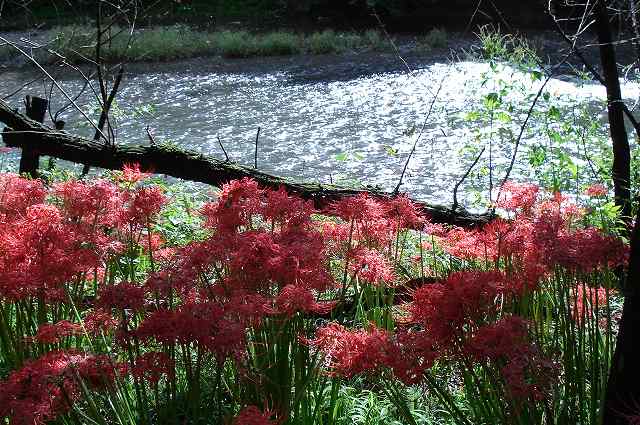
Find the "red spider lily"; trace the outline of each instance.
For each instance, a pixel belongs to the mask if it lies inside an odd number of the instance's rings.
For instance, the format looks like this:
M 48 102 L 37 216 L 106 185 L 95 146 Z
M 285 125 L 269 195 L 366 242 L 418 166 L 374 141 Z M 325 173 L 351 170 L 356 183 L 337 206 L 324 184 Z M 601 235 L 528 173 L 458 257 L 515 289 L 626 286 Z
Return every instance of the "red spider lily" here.
M 383 217 L 386 211 L 385 206 L 379 201 L 364 193 L 359 195 L 344 198 L 332 204 L 326 212 L 330 215 L 334 215 L 339 217 L 346 221 L 356 220 L 359 221 L 374 221 Z
M 30 180 L 19 177 L 17 174 L 0 174 L 0 214 L 6 215 L 9 219 L 24 215 L 28 207 L 44 202 L 46 191 L 40 180 Z
M 328 302 L 321 303 L 316 301 L 314 294 L 310 290 L 306 288 L 293 285 L 286 285 L 280 292 L 275 301 L 276 312 L 289 317 L 293 316 L 297 312 L 303 312 L 325 314 L 329 313 L 336 303 Z
M 301 225 L 309 222 L 311 215 L 314 211 L 313 204 L 311 201 L 305 201 L 295 196 L 290 196 L 284 188 L 280 187 L 277 191 L 267 189 L 264 193 L 264 203 L 259 213 L 266 219 L 275 222 L 292 226 Z
M 594 227 L 586 229 L 578 229 L 572 232 L 560 231 L 555 238 L 547 242 L 547 264 L 552 265 L 559 265 L 571 270 L 579 270 L 587 273 L 604 268 L 614 268 L 619 265 L 625 264 L 629 254 L 629 247 L 620 239 L 604 235 Z
M 527 353 L 519 353 L 508 359 L 505 364 L 500 370 L 505 383 L 508 396 L 519 402 L 544 400 L 548 398 L 552 388 L 559 380 L 559 372 L 557 364 L 551 360 L 543 356 L 538 350 L 533 349 Z
M 347 223 L 323 222 L 321 232 L 326 246 L 328 250 L 328 252 L 339 255 L 345 255 L 350 248 L 349 244 L 350 242 L 350 225 Z
M 587 187 L 584 193 L 588 196 L 595 197 L 603 197 L 607 195 L 608 194 L 608 190 L 604 185 L 600 184 L 594 184 L 588 187 Z
M 539 351 L 528 339 L 528 322 L 517 316 L 505 316 L 497 322 L 481 327 L 466 344 L 465 349 L 476 361 L 482 362 L 489 361 L 498 365 L 509 395 L 516 400 L 541 400 L 547 396 L 551 385 L 557 381 L 558 367 L 550 360 L 541 355 Z
M 394 355 L 389 358 L 389 364 L 395 376 L 407 385 L 412 385 L 420 383 L 424 376 L 425 371 L 429 370 L 433 365 L 434 361 L 444 354 L 441 350 L 438 350 L 434 341 L 424 332 L 399 329 L 394 337 Z
M 7 379 L 0 383 L 0 417 L 9 417 L 12 423 L 25 425 L 42 424 L 54 420 L 59 416 L 69 411 L 73 403 L 80 399 L 82 393 L 77 379 L 84 379 L 91 388 L 100 389 L 112 382 L 116 373 L 112 364 L 105 356 L 98 357 L 75 351 L 53 351 L 36 360 L 27 361 L 22 368 L 11 373 Z
M 247 178 L 240 180 L 236 180 L 224 185 L 217 202 L 207 204 L 202 208 L 201 212 L 205 219 L 205 226 L 210 227 L 216 227 L 220 230 L 233 231 L 239 227 L 249 225 L 252 214 L 256 214 L 260 211 L 262 202 L 262 191 L 254 180 Z
M 135 359 L 135 364 L 131 370 L 132 375 L 138 378 L 150 383 L 155 386 L 157 385 L 162 376 L 167 376 L 168 379 L 173 379 L 175 375 L 174 367 L 175 367 L 173 360 L 165 353 L 161 352 L 147 352 Z
M 94 269 L 99 265 L 99 253 L 95 246 L 87 244 L 86 234 L 73 223 L 65 220 L 60 211 L 52 205 L 38 204 L 27 207 L 23 217 L 12 221 L 10 225 L 0 224 L 0 294 L 13 299 L 29 296 L 37 296 L 51 300 L 64 298 L 60 290 L 60 285 L 71 280 L 80 273 Z
M 128 282 L 121 282 L 123 283 L 103 286 L 99 292 L 98 303 L 99 306 L 106 309 L 129 310 L 138 311 L 143 310 L 145 305 L 144 288 Z
M 374 327 L 368 330 L 359 330 L 351 331 L 336 323 L 332 323 L 317 330 L 315 339 L 309 340 L 309 344 L 318 348 L 325 353 L 328 366 L 334 374 L 348 378 L 364 372 L 375 372 L 393 363 L 396 357 L 396 350 L 392 342 L 390 335 L 387 331 Z
M 385 216 L 395 223 L 397 230 L 410 228 L 413 229 L 418 229 L 422 227 L 426 221 L 424 216 L 415 204 L 405 195 L 401 195 L 386 201 L 384 205 L 386 209 Z
M 496 207 L 511 211 L 520 211 L 526 214 L 529 213 L 536 202 L 539 190 L 538 186 L 531 184 L 523 184 L 512 182 L 506 182 L 501 188 L 501 192 L 500 196 L 496 201 Z
M 112 331 L 117 326 L 118 322 L 112 315 L 110 311 L 97 308 L 87 314 L 84 319 L 83 322 L 84 329 L 91 335 L 98 335 L 102 332 L 106 333 Z
M 82 326 L 78 324 L 72 323 L 66 320 L 62 320 L 54 324 L 44 324 L 40 325 L 34 339 L 41 343 L 52 344 L 59 342 L 61 338 L 64 338 L 69 336 L 82 334 Z
M 485 244 L 478 243 L 478 233 L 474 230 L 469 230 L 462 228 L 453 228 L 446 234 L 446 238 L 441 241 L 443 249 L 449 254 L 459 258 L 471 260 L 474 259 L 483 259 L 487 257 L 488 252 Z
M 351 260 L 349 263 L 349 267 L 353 275 L 357 275 L 365 281 L 375 285 L 382 284 L 391 284 L 395 278 L 394 272 L 392 267 L 387 260 L 379 251 L 363 248 L 357 248 L 351 255 Z
M 156 186 L 139 187 L 133 192 L 123 192 L 122 196 L 125 207 L 121 212 L 119 219 L 122 224 L 133 225 L 140 225 L 144 227 L 159 213 L 161 209 L 168 200 L 163 193 L 161 188 Z
M 134 184 L 146 178 L 152 174 L 150 173 L 143 173 L 139 163 L 135 163 L 131 164 L 128 163 L 123 165 L 122 173 L 116 178 L 120 181 L 131 184 Z
M 84 220 L 91 225 L 115 226 L 117 217 L 122 208 L 120 189 L 112 183 L 102 179 L 98 179 L 90 184 L 83 182 L 72 180 L 65 182 L 54 184 L 54 190 L 56 195 L 62 202 L 62 208 L 67 216 L 76 219 Z
M 527 321 L 517 316 L 508 316 L 503 318 L 498 322 L 480 327 L 466 344 L 465 349 L 471 356 L 477 360 L 495 360 L 512 357 L 521 352 L 528 350 L 529 345 L 528 338 Z
M 270 411 L 262 411 L 255 406 L 248 406 L 243 409 L 240 412 L 233 420 L 232 425 L 275 425 L 278 423 L 270 419 L 271 415 L 272 415 Z
M 153 339 L 164 344 L 197 344 L 202 348 L 215 354 L 220 361 L 230 356 L 241 353 L 245 343 L 245 326 L 241 323 L 232 319 L 225 314 L 225 310 L 220 304 L 210 302 L 184 304 L 175 310 L 159 310 L 146 317 L 134 333 L 143 340 Z
M 422 326 L 437 345 L 443 348 L 449 347 L 467 326 L 481 324 L 496 313 L 496 298 L 503 288 L 504 276 L 498 272 L 465 271 L 451 274 L 444 282 L 424 285 L 416 290 L 413 296 L 413 302 L 408 306 L 413 322 Z
M 605 311 L 609 303 L 611 297 L 616 293 L 615 289 L 610 289 L 608 290 L 602 287 L 590 287 L 584 284 L 578 283 L 574 288 L 572 292 L 572 298 L 571 311 L 573 319 L 580 323 L 585 318 L 593 317 L 596 312 L 596 306 L 600 311 Z

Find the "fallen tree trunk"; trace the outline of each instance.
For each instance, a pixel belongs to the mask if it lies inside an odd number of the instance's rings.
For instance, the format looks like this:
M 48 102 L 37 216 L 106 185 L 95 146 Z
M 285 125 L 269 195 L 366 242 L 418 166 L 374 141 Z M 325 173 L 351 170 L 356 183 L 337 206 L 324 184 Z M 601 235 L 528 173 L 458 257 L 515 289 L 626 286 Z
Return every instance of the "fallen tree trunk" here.
M 289 192 L 313 201 L 316 208 L 323 208 L 338 199 L 363 193 L 367 193 L 376 197 L 387 198 L 393 195 L 374 187 L 355 189 L 316 183 L 304 183 L 285 178 L 275 176 L 235 163 L 224 161 L 192 151 L 180 149 L 166 144 L 154 144 L 147 146 L 110 146 L 97 141 L 71 135 L 65 132 L 54 130 L 11 109 L 7 103 L 0 99 L 0 119 L 7 127 L 2 134 L 4 143 L 10 147 L 35 150 L 41 155 L 46 155 L 90 166 L 114 170 L 122 169 L 123 165 L 129 163 L 139 163 L 142 169 L 183 179 L 218 186 L 235 179 L 250 177 L 266 187 L 277 188 L 284 186 Z M 464 226 L 475 226 L 484 224 L 491 220 L 492 214 L 473 214 L 461 209 L 452 212 L 448 207 L 416 201 L 420 208 L 432 218 L 432 222 L 454 224 Z

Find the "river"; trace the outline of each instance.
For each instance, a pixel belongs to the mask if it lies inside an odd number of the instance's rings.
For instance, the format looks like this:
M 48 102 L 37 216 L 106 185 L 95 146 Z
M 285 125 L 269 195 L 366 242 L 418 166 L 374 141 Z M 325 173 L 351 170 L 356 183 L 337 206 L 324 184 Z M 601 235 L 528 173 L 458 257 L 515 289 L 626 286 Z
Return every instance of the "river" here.
M 258 167 L 264 171 L 303 180 L 349 184 L 363 183 L 391 190 L 397 185 L 400 173 L 416 140 L 416 149 L 409 162 L 402 189 L 415 198 L 449 204 L 452 198 L 452 187 L 473 161 L 480 147 L 485 146 L 485 152 L 468 180 L 460 189 L 465 204 L 472 207 L 478 198 L 488 198 L 488 188 L 501 180 L 513 154 L 514 146 L 532 100 L 545 79 L 532 80 L 531 74 L 505 65 L 493 65 L 480 61 L 442 61 L 423 64 L 410 72 L 401 66 L 387 73 L 361 64 L 348 67 L 328 66 L 315 71 L 300 67 L 269 68 L 263 72 L 254 67 L 248 71 L 224 72 L 208 69 L 164 69 L 160 66 L 126 76 L 118 96 L 115 125 L 118 143 L 139 144 L 148 142 L 145 128 L 149 126 L 156 139 L 224 158 L 218 142 L 219 137 L 232 160 L 253 165 L 256 132 L 259 126 Z M 578 169 L 588 169 L 584 152 L 598 154 L 593 140 L 558 141 L 548 130 L 555 127 L 562 134 L 562 124 L 573 118 L 575 126 L 602 123 L 590 131 L 606 136 L 604 90 L 599 84 L 560 74 L 548 82 L 535 110 L 539 117 L 530 121 L 524 132 L 512 175 L 517 180 L 535 180 L 539 177 L 530 166 L 532 149 L 543 147 L 548 152 L 565 152 Z M 6 96 L 33 76 L 22 72 L 6 71 L 0 74 L 0 96 Z M 93 131 L 82 123 L 77 112 L 70 108 L 61 114 L 71 132 L 90 137 Z M 18 107 L 24 94 L 46 95 L 50 87 L 46 81 L 38 81 L 27 90 L 9 99 Z M 59 83 L 70 96 L 76 94 L 84 84 L 80 79 L 66 78 Z M 640 90 L 636 83 L 623 82 L 623 96 L 628 99 L 638 98 Z M 76 101 L 81 108 L 91 112 L 95 104 L 88 91 Z M 65 103 L 62 94 L 55 88 L 52 107 L 54 112 Z M 4 163 L 5 168 L 15 170 L 19 153 L 13 152 Z M 486 102 L 494 92 L 499 105 Z M 583 111 L 582 121 L 576 119 L 576 107 Z M 547 114 L 550 107 L 556 107 L 559 115 Z M 553 115 L 554 122 L 538 119 Z M 430 114 L 429 110 L 441 84 Z

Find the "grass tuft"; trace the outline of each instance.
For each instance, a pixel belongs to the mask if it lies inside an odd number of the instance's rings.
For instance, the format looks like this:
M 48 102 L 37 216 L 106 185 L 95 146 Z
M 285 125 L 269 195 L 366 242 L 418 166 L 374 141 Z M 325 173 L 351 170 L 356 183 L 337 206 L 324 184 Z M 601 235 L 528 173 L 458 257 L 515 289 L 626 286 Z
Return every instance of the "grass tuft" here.
M 301 45 L 299 37 L 294 34 L 287 32 L 273 32 L 275 33 L 270 33 L 263 36 L 258 39 L 258 52 L 262 55 L 266 56 L 281 55 L 293 55 L 301 53 Z
M 239 58 L 253 56 L 257 55 L 258 51 L 256 39 L 254 36 L 245 31 L 223 31 L 213 35 L 213 43 L 218 53 L 225 57 L 232 58 Z
M 418 50 L 427 52 L 439 48 L 446 48 L 448 45 L 448 35 L 446 30 L 438 28 L 434 28 L 424 36 L 417 39 L 417 46 Z

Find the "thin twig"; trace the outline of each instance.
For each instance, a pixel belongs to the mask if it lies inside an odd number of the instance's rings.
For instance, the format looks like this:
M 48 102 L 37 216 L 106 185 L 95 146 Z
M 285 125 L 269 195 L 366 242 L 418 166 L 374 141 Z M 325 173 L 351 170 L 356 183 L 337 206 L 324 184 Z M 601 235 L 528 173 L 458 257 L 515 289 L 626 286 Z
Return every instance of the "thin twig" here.
M 17 89 L 9 94 L 2 97 L 3 100 L 6 100 L 12 97 L 30 85 L 41 79 L 41 77 L 36 77 L 36 78 L 26 83 L 25 83 Z
M 222 150 L 225 156 L 226 160 L 226 162 L 230 162 L 230 160 L 226 150 L 223 145 L 219 136 L 217 136 L 217 139 L 218 143 Z
M 399 190 L 402 184 L 402 181 L 411 158 L 415 151 L 418 143 L 424 131 L 438 96 L 442 88 L 445 76 L 441 80 L 438 88 L 432 100 L 427 114 L 424 120 L 420 131 L 416 139 L 404 165 L 399 181 L 396 187 L 393 192 L 396 194 L 399 193 Z
M 261 129 L 260 125 L 257 130 L 257 132 L 255 140 L 254 162 L 254 168 L 257 169 L 258 167 L 258 147 L 259 137 Z
M 455 212 L 458 206 L 457 192 L 459 187 L 466 179 L 472 170 L 478 162 L 483 154 L 486 148 L 486 146 L 481 149 L 478 155 L 462 177 L 456 184 L 453 191 L 453 203 L 451 209 L 451 214 L 455 214 Z
M 475 9 L 468 22 L 468 23 L 463 32 L 463 34 L 467 34 L 482 4 L 482 0 L 478 0 L 478 2 Z
M 544 82 L 538 91 L 532 103 L 531 104 L 524 121 L 520 127 L 519 134 L 515 142 L 514 147 L 513 153 L 511 157 L 510 162 L 504 177 L 501 183 L 496 199 L 499 199 L 502 189 L 502 188 L 508 179 L 514 166 L 520 143 L 529 120 L 538 101 L 544 91 L 545 87 L 552 77 L 554 73 L 550 73 L 546 78 Z

